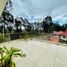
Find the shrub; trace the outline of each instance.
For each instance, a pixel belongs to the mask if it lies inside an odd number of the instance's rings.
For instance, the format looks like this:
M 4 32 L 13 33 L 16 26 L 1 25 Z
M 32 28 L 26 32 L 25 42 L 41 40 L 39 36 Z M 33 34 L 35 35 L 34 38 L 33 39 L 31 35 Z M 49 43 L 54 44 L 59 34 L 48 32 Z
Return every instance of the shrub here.
M 21 34 L 21 38 L 26 38 L 28 36 L 25 36 L 29 34 L 25 31 L 24 30 Z
M 4 39 L 2 34 L 0 34 L 0 43 L 4 42 L 6 40 Z
M 19 57 L 17 56 L 24 57 L 27 55 L 25 54 L 21 51 L 21 49 L 11 47 L 10 49 L 9 49 L 4 46 L 0 48 L 0 56 L 1 54 L 0 63 L 0 67 L 15 67 L 15 64 L 13 60 L 11 59 L 14 57 Z

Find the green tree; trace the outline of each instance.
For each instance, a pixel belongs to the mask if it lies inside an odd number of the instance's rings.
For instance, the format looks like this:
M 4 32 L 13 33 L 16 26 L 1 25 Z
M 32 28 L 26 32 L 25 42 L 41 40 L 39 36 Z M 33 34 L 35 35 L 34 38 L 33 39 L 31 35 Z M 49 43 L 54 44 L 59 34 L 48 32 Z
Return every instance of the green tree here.
M 53 24 L 52 17 L 50 16 L 48 16 L 44 18 L 43 22 L 43 26 L 44 32 L 45 32 L 49 33 L 53 31 Z
M 9 24 L 9 23 L 13 23 L 14 18 L 13 15 L 9 12 L 10 11 L 6 9 L 13 7 L 12 6 L 12 4 L 11 0 L 8 0 L 5 7 L 1 17 L 0 20 L 1 24 L 2 22 L 3 27 L 2 31 L 3 29 L 3 35 L 5 31 L 4 27 L 5 29 L 5 25 L 7 25 L 7 29 Z M 8 7 L 8 5 L 9 5 L 9 6 Z M 8 32 L 8 29 L 7 30 Z
M 16 19 L 15 17 L 15 20 L 16 32 L 21 32 L 21 20 L 18 16 Z M 20 30 L 19 28 L 20 26 Z
M 62 27 L 63 32 L 65 30 L 67 30 L 67 24 L 63 24 Z

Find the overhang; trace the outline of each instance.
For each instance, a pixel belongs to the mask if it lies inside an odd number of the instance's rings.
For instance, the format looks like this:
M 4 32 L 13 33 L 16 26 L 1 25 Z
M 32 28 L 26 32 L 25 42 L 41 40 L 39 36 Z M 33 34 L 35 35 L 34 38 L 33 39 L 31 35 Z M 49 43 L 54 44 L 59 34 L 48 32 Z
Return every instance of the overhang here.
M 0 17 L 5 7 L 7 0 L 0 0 Z

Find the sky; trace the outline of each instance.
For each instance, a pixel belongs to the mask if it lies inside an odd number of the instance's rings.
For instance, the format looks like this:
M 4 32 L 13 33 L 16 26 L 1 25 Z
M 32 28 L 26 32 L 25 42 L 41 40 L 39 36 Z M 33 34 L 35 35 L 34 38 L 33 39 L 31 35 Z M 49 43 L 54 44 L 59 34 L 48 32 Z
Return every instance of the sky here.
M 29 21 L 41 21 L 44 17 L 48 15 L 51 16 L 53 17 L 51 18 L 54 18 L 58 16 L 65 15 L 67 15 L 67 0 L 12 0 L 13 6 L 13 8 L 11 12 L 15 17 L 17 16 L 21 17 L 21 16 L 25 18 L 25 17 L 28 18 Z

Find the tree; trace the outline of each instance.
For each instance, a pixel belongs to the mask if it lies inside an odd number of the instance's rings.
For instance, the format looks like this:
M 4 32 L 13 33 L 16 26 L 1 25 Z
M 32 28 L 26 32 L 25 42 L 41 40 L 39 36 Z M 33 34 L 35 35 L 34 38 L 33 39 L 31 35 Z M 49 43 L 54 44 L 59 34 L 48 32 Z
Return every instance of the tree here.
M 53 24 L 52 17 L 50 16 L 48 16 L 44 18 L 43 22 L 43 26 L 44 32 L 45 32 L 49 33 L 53 31 Z
M 67 24 L 63 24 L 62 27 L 63 32 L 64 31 L 67 30 Z
M 10 27 L 9 24 L 10 26 L 12 22 L 13 25 L 14 21 L 14 18 L 12 14 L 7 10 L 4 10 L 2 14 L 3 21 L 4 25 L 7 25 L 7 31 L 8 33 L 8 29 L 10 31 L 8 28 Z
M 25 26 L 25 29 L 27 32 L 31 32 L 32 27 L 31 26 L 31 22 L 30 24 L 27 18 L 23 19 L 22 17 L 22 21 L 24 28 Z
M 8 0 L 4 9 L 5 10 L 12 9 L 12 7 L 13 5 L 11 0 Z
M 8 25 L 14 22 L 14 16 L 9 12 L 8 8 L 11 8 L 12 7 L 12 3 L 11 0 L 8 0 L 5 7 L 1 17 L 2 19 L 1 18 L 2 21 L 1 22 L 5 25 L 7 25 L 7 31 L 8 33 L 8 28 L 9 28 Z M 9 6 L 8 7 L 8 5 L 9 5 Z M 9 31 L 10 31 L 11 30 L 9 30 Z
M 15 20 L 16 32 L 21 32 L 20 29 L 21 31 L 21 26 L 19 30 L 19 27 L 21 24 L 20 18 L 16 17 L 18 18 L 15 18 Z
M 62 29 L 62 28 L 58 22 L 54 23 L 54 30 L 57 31 L 61 31 Z

